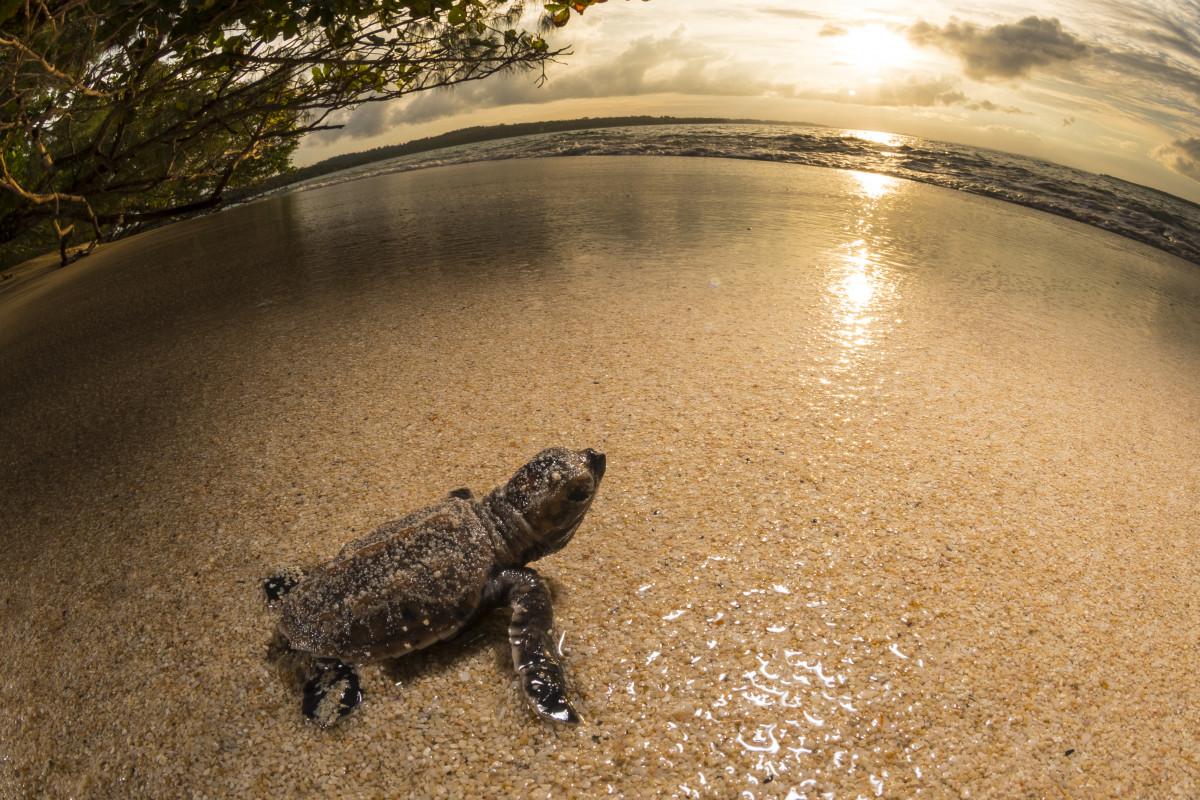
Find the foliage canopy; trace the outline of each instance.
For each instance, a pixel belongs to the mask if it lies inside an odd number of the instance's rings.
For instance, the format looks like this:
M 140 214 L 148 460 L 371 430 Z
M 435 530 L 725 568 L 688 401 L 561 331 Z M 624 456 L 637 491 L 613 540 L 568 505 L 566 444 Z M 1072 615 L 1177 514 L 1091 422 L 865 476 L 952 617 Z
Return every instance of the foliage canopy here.
M 602 0 L 543 2 L 531 13 L 517 0 L 21 0 L 0 0 L 0 190 L 0 244 L 12 242 L 38 227 L 57 236 L 63 263 L 85 251 L 67 252 L 76 225 L 90 229 L 91 244 L 157 220 L 219 205 L 225 191 L 283 171 L 302 134 L 333 127 L 329 115 L 336 110 L 483 78 L 511 69 L 540 69 L 565 51 L 551 49 L 542 34 Z

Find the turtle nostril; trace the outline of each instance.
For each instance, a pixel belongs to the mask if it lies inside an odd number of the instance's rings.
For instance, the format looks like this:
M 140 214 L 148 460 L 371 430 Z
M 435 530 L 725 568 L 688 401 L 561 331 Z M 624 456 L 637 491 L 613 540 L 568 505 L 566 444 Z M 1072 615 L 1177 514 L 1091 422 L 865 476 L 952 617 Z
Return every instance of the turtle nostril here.
M 598 480 L 603 475 L 606 467 L 606 458 L 604 454 L 588 448 L 584 452 L 589 468 Z

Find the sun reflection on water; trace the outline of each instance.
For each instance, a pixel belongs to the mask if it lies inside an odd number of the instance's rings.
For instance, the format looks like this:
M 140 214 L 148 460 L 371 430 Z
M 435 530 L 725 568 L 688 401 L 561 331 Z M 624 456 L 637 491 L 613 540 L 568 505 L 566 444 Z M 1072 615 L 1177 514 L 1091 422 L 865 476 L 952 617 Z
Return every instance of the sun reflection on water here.
M 669 770 L 694 761 L 695 767 L 678 786 L 678 796 L 690 798 L 738 798 L 742 800 L 782 800 L 786 797 L 829 800 L 919 795 L 924 788 L 922 776 L 931 756 L 919 732 L 924 709 L 911 692 L 914 681 L 924 680 L 926 654 L 920 627 L 906 622 L 923 619 L 916 611 L 898 621 L 862 615 L 860 600 L 831 594 L 808 576 L 815 564 L 795 559 L 799 581 L 781 580 L 772 568 L 754 583 L 734 589 L 745 568 L 738 558 L 725 554 L 700 561 L 692 580 L 725 589 L 720 599 L 683 604 L 690 613 L 674 615 L 681 607 L 675 596 L 656 597 L 650 586 L 642 596 L 661 625 L 662 637 L 648 646 L 644 657 L 628 660 L 629 679 L 637 684 L 639 701 L 656 704 L 664 712 L 664 740 L 658 743 L 658 766 Z M 640 753 L 653 745 L 645 740 L 629 744 Z M 614 683 L 609 689 L 609 703 L 624 687 Z
M 848 244 L 840 263 L 833 270 L 830 290 L 835 302 L 836 338 L 849 355 L 871 345 L 877 336 L 876 323 L 878 307 L 882 301 L 890 299 L 895 295 L 894 282 L 885 267 L 875 261 L 865 241 L 857 240 Z
M 862 194 L 874 201 L 894 191 L 899 182 L 896 178 L 881 174 L 858 171 L 850 172 L 858 184 Z
M 903 138 L 899 135 L 880 131 L 862 130 L 857 130 L 852 129 L 844 131 L 845 134 L 862 140 L 871 142 L 889 147 L 895 147 L 901 144 Z
M 873 279 L 860 267 L 846 275 L 842 282 L 842 292 L 844 296 L 844 304 L 848 307 L 856 310 L 860 310 L 868 305 L 875 292 Z
M 853 171 L 849 173 L 852 182 L 849 187 L 859 201 L 859 215 L 854 219 L 852 228 L 859 237 L 847 242 L 831 254 L 828 270 L 827 294 L 833 319 L 830 335 L 839 351 L 835 358 L 841 372 L 856 366 L 858 356 L 877 349 L 882 336 L 899 321 L 894 315 L 899 292 L 900 277 L 888 241 L 880 238 L 876 230 L 879 219 L 893 210 L 904 184 L 896 178 L 868 172 Z
M 869 745 L 884 719 L 889 719 L 891 725 L 902 724 L 903 713 L 895 705 L 903 702 L 892 681 L 911 668 L 922 669 L 923 661 L 910 666 L 902 661 L 887 661 L 894 651 L 869 644 L 860 636 L 842 644 L 846 652 L 832 665 L 823 661 L 818 653 L 794 650 L 755 655 L 758 668 L 747 671 L 713 707 L 726 705 L 731 699 L 739 702 L 749 718 L 759 718 L 739 730 L 734 739 L 755 778 L 740 796 L 749 800 L 758 797 L 755 787 L 775 797 L 768 784 L 785 787 L 797 797 L 837 797 L 829 784 L 851 780 L 879 797 L 898 767 L 920 777 L 916 745 L 882 758 L 878 749 Z

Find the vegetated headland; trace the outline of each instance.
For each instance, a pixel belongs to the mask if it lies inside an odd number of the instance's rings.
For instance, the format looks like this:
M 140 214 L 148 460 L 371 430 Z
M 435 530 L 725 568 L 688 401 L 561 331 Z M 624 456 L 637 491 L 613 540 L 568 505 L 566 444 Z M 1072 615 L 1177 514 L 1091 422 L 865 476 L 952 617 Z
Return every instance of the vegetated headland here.
M 641 116 L 583 118 L 468 127 L 433 136 L 336 156 L 302 167 L 293 169 L 255 184 L 226 194 L 230 200 L 240 200 L 326 174 L 359 166 L 369 163 L 443 148 L 528 135 L 590 129 L 650 125 L 707 124 L 763 124 L 809 126 L 816 127 L 813 123 L 750 119 L 736 119 L 716 117 Z
M 313 178 L 377 161 L 454 146 L 542 133 L 552 133 L 577 130 L 647 125 L 706 124 L 757 124 L 808 125 L 812 123 L 710 117 L 641 116 L 583 118 L 470 127 L 396 144 L 335 156 L 307 166 L 292 168 L 248 186 L 230 189 L 224 193 L 224 202 L 219 206 L 164 218 L 155 222 L 128 228 L 113 238 L 118 238 L 192 216 L 213 212 L 232 203 L 237 203 Z M 55 241 L 48 234 L 44 237 L 31 237 L 27 242 L 12 242 L 0 249 L 0 268 L 5 270 L 49 251 Z M 0 289 L 13 273 L 7 271 L 0 274 Z M 37 272 L 51 264 L 48 260 Z

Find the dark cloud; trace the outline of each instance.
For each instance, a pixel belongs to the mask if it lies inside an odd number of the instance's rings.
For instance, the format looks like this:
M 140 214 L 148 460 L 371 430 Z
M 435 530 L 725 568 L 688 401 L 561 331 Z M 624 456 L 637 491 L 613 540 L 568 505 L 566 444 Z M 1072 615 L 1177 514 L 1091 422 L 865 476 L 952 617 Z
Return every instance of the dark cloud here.
M 371 137 L 384 132 L 389 126 L 389 110 L 383 102 L 373 102 L 362 105 L 348 122 L 343 131 L 348 135 L 356 138 Z
M 369 138 L 383 133 L 390 128 L 392 111 L 386 102 L 368 102 L 353 109 L 337 112 L 325 120 L 324 124 L 342 125 L 342 127 L 317 132 L 313 135 L 318 141 L 331 142 L 343 138 Z
M 957 56 L 963 63 L 966 75 L 977 80 L 992 78 L 1015 78 L 1027 75 L 1036 67 L 1045 67 L 1069 62 L 1085 57 L 1090 48 L 1074 35 L 1064 30 L 1059 20 L 1031 16 L 1011 24 L 1002 24 L 987 28 L 954 19 L 941 28 L 921 20 L 908 28 L 908 39 L 918 46 L 935 47 Z
M 1196 181 L 1200 181 L 1200 136 L 1175 140 L 1170 144 L 1156 150 L 1154 155 L 1170 168 Z
M 831 23 L 826 23 L 820 30 L 818 36 L 825 37 L 842 36 L 847 34 L 848 30 L 841 26 Z

